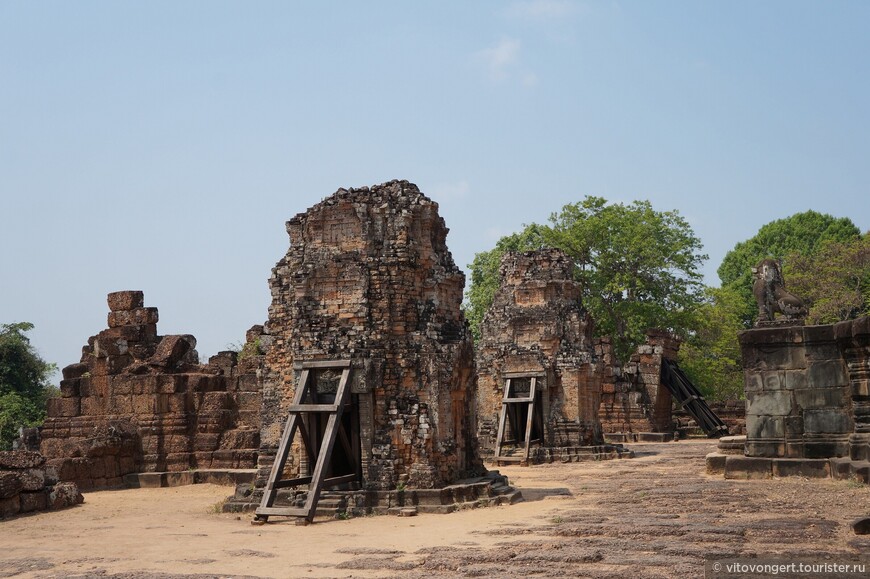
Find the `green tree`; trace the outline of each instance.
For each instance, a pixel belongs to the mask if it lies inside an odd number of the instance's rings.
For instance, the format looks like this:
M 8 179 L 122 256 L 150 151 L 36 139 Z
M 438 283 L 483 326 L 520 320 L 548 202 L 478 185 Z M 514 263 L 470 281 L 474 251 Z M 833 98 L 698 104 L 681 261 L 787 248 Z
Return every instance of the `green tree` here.
M 826 324 L 853 318 L 870 313 L 870 231 L 863 236 L 846 242 L 830 240 L 824 242 L 813 254 L 790 253 L 785 260 L 784 274 L 790 291 L 805 300 L 809 308 L 807 322 L 811 324 Z
M 34 425 L 41 422 L 45 416 L 46 401 L 55 391 L 49 383 L 49 378 L 55 370 L 55 366 L 44 361 L 34 349 L 25 333 L 33 328 L 32 324 L 23 322 L 10 324 L 0 324 L 0 450 L 10 449 L 12 440 L 17 436 L 17 427 Z
M 486 312 L 492 303 L 494 296 L 499 284 L 499 270 L 502 256 L 509 251 L 525 251 L 544 248 L 546 244 L 543 238 L 543 231 L 545 227 L 535 224 L 524 226 L 523 232 L 510 235 L 500 238 L 492 250 L 477 253 L 469 267 L 471 271 L 471 282 L 466 292 L 466 303 L 464 307 L 465 315 L 470 324 L 471 330 L 475 339 L 480 339 L 480 325 Z
M 738 399 L 743 397 L 743 375 L 741 351 L 737 337 L 738 332 L 744 329 L 741 318 L 742 301 L 739 293 L 727 288 L 706 288 L 706 302 L 698 309 L 697 323 L 687 340 L 680 346 L 679 361 L 681 367 L 693 383 L 700 389 L 707 399 L 714 400 Z
M 643 340 L 649 328 L 669 329 L 684 337 L 694 324 L 696 308 L 703 300 L 702 274 L 698 270 L 707 256 L 699 252 L 703 246 L 687 222 L 675 211 L 655 211 L 648 201 L 635 201 L 630 204 L 608 203 L 604 198 L 588 196 L 581 202 L 567 205 L 550 217 L 551 227 L 543 233 L 548 243 L 563 250 L 576 261 L 578 278 L 583 287 L 583 300 L 596 322 L 596 332 L 611 336 L 617 358 L 624 361 Z
M 809 210 L 786 218 L 773 221 L 761 227 L 754 237 L 737 244 L 726 256 L 717 271 L 723 286 L 738 292 L 742 299 L 741 318 L 745 327 L 751 327 L 757 315 L 757 308 L 752 292 L 753 277 L 750 269 L 763 259 L 769 258 L 783 261 L 784 268 L 788 267 L 788 259 L 796 255 L 808 256 L 813 254 L 827 242 L 848 242 L 860 238 L 860 231 L 849 218 L 839 218 Z
M 697 271 L 706 256 L 699 253 L 701 244 L 686 221 L 675 211 L 658 212 L 646 201 L 636 201 L 628 205 L 610 204 L 600 197 L 587 197 L 583 201 L 563 207 L 562 211 L 551 216 L 551 226 L 529 225 L 521 233 L 502 238 L 493 250 L 477 254 L 471 266 L 472 274 L 468 294 L 467 314 L 475 335 L 479 335 L 478 326 L 490 304 L 499 282 L 499 263 L 504 251 L 535 249 L 548 246 L 564 250 L 577 263 L 577 279 L 582 284 L 584 305 L 595 319 L 597 335 L 611 335 L 616 356 L 623 361 L 645 338 L 646 330 L 653 327 L 670 329 L 685 335 L 691 326 L 695 308 L 702 300 L 701 274 Z

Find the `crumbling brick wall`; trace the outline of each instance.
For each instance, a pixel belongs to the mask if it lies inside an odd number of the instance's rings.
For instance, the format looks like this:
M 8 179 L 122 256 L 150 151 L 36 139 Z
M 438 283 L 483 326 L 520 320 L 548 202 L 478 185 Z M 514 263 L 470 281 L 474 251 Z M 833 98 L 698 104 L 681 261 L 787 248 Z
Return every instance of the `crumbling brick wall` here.
M 506 376 L 518 373 L 536 373 L 541 392 L 539 398 L 544 405 L 545 445 L 563 447 L 599 444 L 603 442 L 598 417 L 603 366 L 594 349 L 591 318 L 582 306 L 580 285 L 573 279 L 573 262 L 559 249 L 546 249 L 522 253 L 510 252 L 503 257 L 500 269 L 500 283 L 492 303 L 481 324 L 481 339 L 475 348 L 478 379 L 479 438 L 483 447 L 490 450 L 494 447 Z
M 599 415 L 605 433 L 671 433 L 674 429 L 672 414 L 672 395 L 661 379 L 662 359 L 676 360 L 680 342 L 669 333 L 661 330 L 649 330 L 645 344 L 640 345 L 627 363 L 620 368 L 613 357 L 612 346 L 608 338 L 598 340 L 596 347 L 599 354 L 605 361 L 604 381 Z
M 359 418 L 363 488 L 390 489 L 401 483 L 418 488 L 439 487 L 481 470 L 474 430 L 475 376 L 471 337 L 460 308 L 465 275 L 457 268 L 446 245 L 447 229 L 435 204 L 408 181 L 393 181 L 369 188 L 343 189 L 287 222 L 291 248 L 277 264 L 269 281 L 272 298 L 266 330 L 273 342 L 266 354 L 258 486 L 264 486 L 296 387 L 301 362 L 353 359 L 352 390 Z M 295 453 L 289 458 L 288 471 L 297 473 L 303 468 Z
M 137 472 L 183 471 L 192 468 L 254 468 L 259 439 L 260 382 L 257 373 L 263 358 L 256 352 L 240 361 L 234 352 L 224 352 L 211 358 L 208 365 L 199 364 L 195 338 L 190 335 L 157 336 L 158 310 L 144 305 L 144 296 L 139 290 L 109 293 L 108 329 L 90 338 L 79 363 L 64 367 L 60 397 L 49 400 L 40 449 L 58 471 L 60 480 L 77 482 L 82 489 L 121 486 L 125 474 Z M 250 344 L 256 341 L 263 327 L 254 327 L 247 337 Z

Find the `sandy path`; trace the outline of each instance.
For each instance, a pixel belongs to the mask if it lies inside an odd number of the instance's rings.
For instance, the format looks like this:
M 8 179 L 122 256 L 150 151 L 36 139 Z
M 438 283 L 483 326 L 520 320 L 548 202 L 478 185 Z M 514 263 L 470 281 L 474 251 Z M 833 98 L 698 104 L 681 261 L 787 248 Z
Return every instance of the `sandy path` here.
M 212 507 L 231 492 L 227 487 L 201 485 L 163 489 L 139 489 L 88 493 L 85 504 L 65 511 L 32 515 L 0 523 L 0 577 L 152 577 L 164 574 L 218 577 L 367 577 L 538 576 L 645 577 L 702 576 L 705 556 L 823 555 L 870 561 L 870 538 L 854 536 L 848 524 L 854 517 L 870 514 L 870 488 L 854 483 L 796 478 L 767 481 L 728 481 L 703 474 L 703 455 L 714 447 L 708 441 L 685 441 L 673 444 L 632 445 L 639 456 L 633 460 L 501 468 L 529 500 L 515 505 L 409 518 L 386 516 L 319 522 L 304 528 L 285 521 L 254 528 L 248 515 L 217 514 Z

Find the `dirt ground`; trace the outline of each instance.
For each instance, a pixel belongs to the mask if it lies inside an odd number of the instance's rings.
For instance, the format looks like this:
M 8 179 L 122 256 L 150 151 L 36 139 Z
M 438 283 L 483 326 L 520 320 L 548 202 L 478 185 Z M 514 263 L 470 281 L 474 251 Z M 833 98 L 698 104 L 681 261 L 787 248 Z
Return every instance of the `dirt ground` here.
M 220 514 L 218 506 L 232 489 L 210 485 L 87 493 L 84 504 L 64 511 L 30 515 L 0 523 L 0 577 L 403 577 L 407 578 L 536 576 L 545 577 L 704 577 L 705 558 L 810 558 L 839 562 L 870 561 L 870 537 L 854 535 L 849 523 L 857 517 L 870 515 L 870 487 L 853 482 L 794 478 L 759 481 L 730 481 L 704 474 L 704 456 L 716 443 L 692 440 L 666 444 L 634 444 L 637 458 L 613 461 L 500 468 L 523 491 L 526 501 L 514 505 L 468 510 L 446 515 L 421 515 L 414 517 L 376 516 L 318 522 L 305 528 L 277 518 L 265 526 L 250 526 L 251 515 Z

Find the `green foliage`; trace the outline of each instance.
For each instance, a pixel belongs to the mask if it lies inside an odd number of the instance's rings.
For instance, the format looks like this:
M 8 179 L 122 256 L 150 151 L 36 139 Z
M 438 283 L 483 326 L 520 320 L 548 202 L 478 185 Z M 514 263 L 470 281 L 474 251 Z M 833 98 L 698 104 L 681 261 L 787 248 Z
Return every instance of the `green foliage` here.
M 238 360 L 240 361 L 250 357 L 257 356 L 262 354 L 261 346 L 259 337 L 254 341 L 245 343 L 239 352 L 238 356 Z
M 684 337 L 694 324 L 696 307 L 703 301 L 703 286 L 699 269 L 707 256 L 700 253 L 702 245 L 686 221 L 675 211 L 656 212 L 648 201 L 635 201 L 630 204 L 608 203 L 605 199 L 591 196 L 578 203 L 566 205 L 561 212 L 551 215 L 551 227 L 543 231 L 548 244 L 561 249 L 574 259 L 577 266 L 577 276 L 583 287 L 583 302 L 596 322 L 597 334 L 612 336 L 615 354 L 619 360 L 625 360 L 645 338 L 646 331 L 651 328 L 669 329 Z
M 56 367 L 44 361 L 34 349 L 25 333 L 33 328 L 32 324 L 23 322 L 10 324 L 0 324 L 0 450 L 11 448 L 11 442 L 17 435 L 17 429 L 21 426 L 30 426 L 41 423 L 44 418 L 47 399 L 56 392 L 47 381 Z
M 658 212 L 646 201 L 636 201 L 630 204 L 609 204 L 603 198 L 587 197 L 584 201 L 564 206 L 562 211 L 551 216 L 551 226 L 531 224 L 520 233 L 502 238 L 493 250 L 477 254 L 470 267 L 472 271 L 466 313 L 475 336 L 479 338 L 479 325 L 491 303 L 499 282 L 499 266 L 502 255 L 509 250 L 521 251 L 555 246 L 566 252 L 577 263 L 577 277 L 583 288 L 583 302 L 595 319 L 597 334 L 612 336 L 616 357 L 624 360 L 645 338 L 645 333 L 650 327 L 670 329 L 684 335 L 691 326 L 695 308 L 702 300 L 701 274 L 697 271 L 706 256 L 699 253 L 702 244 L 676 211 Z
M 761 227 L 755 236 L 738 244 L 726 255 L 717 271 L 723 286 L 738 292 L 742 300 L 741 317 L 745 327 L 751 327 L 757 315 L 757 308 L 752 292 L 752 279 L 751 268 L 763 259 L 768 258 L 782 260 L 784 268 L 789 266 L 788 260 L 796 255 L 812 255 L 827 242 L 850 242 L 860 237 L 860 231 L 849 218 L 838 218 L 813 211 L 806 211 L 786 218 L 773 221 Z
M 811 324 L 826 324 L 858 317 L 870 313 L 870 232 L 861 237 L 843 242 L 831 240 L 824 242 L 814 253 L 807 255 L 792 253 L 787 256 L 783 274 L 788 283 L 789 291 L 805 300 L 809 308 L 807 322 Z
M 493 249 L 488 251 L 477 253 L 472 263 L 468 266 L 471 270 L 471 282 L 466 292 L 466 303 L 464 307 L 465 315 L 470 324 L 471 330 L 475 340 L 480 338 L 480 325 L 486 312 L 492 303 L 494 296 L 499 284 L 499 269 L 502 256 L 509 251 L 526 251 L 546 247 L 542 233 L 545 227 L 536 224 L 526 225 L 522 232 L 509 235 L 501 238 Z
M 743 375 L 741 353 L 737 335 L 743 328 L 741 316 L 742 301 L 738 293 L 731 289 L 723 288 L 706 288 L 706 302 L 698 309 L 697 324 L 694 330 L 680 348 L 679 357 L 680 366 L 689 378 L 701 391 L 708 400 L 719 400 L 738 399 L 743 397 Z

